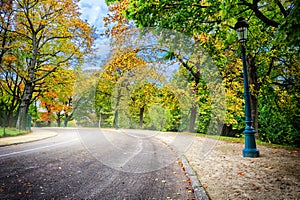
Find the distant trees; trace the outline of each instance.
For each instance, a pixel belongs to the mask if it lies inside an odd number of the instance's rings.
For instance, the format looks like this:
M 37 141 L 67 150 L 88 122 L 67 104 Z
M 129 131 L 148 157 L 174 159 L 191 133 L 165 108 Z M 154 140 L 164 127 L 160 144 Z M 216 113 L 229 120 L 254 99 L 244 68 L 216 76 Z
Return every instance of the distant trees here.
M 112 50 L 110 56 L 99 72 L 83 73 L 79 70 L 71 70 L 81 64 L 84 56 L 91 53 L 94 30 L 85 22 L 80 19 L 77 1 L 0 0 L 0 103 L 1 117 L 6 119 L 8 125 L 25 129 L 27 112 L 36 113 L 33 102 L 37 102 L 44 109 L 43 120 L 51 122 L 55 120 L 59 126 L 64 119 L 64 125 L 74 118 L 80 127 L 88 125 L 103 127 L 108 126 L 134 128 L 143 128 L 178 131 L 187 130 L 193 132 L 240 136 L 244 127 L 243 84 L 242 66 L 239 47 L 233 27 L 238 17 L 245 16 L 250 25 L 249 38 L 247 45 L 247 63 L 249 71 L 253 124 L 260 139 L 275 143 L 300 144 L 299 97 L 300 86 L 299 39 L 299 15 L 300 3 L 292 1 L 200 1 L 183 0 L 179 1 L 151 1 L 106 0 L 110 5 L 110 14 L 104 20 L 107 28 L 105 35 L 110 37 Z M 165 71 L 167 67 L 174 68 L 173 73 Z M 222 98 L 214 98 L 217 93 Z M 135 26 L 143 28 L 136 30 Z

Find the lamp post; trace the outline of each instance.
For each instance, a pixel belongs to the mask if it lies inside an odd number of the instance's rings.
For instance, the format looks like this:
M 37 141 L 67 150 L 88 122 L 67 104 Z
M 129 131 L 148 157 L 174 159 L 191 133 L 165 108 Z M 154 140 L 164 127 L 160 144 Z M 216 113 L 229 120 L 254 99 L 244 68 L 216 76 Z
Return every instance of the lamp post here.
M 248 80 L 248 76 L 246 60 L 246 50 L 245 46 L 247 39 L 247 33 L 249 25 L 247 21 L 242 17 L 240 17 L 235 25 L 234 29 L 236 30 L 238 36 L 238 40 L 241 44 L 242 57 L 243 65 L 244 88 L 245 108 L 245 117 L 246 127 L 244 131 L 245 139 L 245 147 L 243 151 L 243 157 L 259 157 L 259 152 L 256 148 L 255 135 L 255 131 L 253 127 L 252 126 L 252 121 L 250 99 L 250 93 Z

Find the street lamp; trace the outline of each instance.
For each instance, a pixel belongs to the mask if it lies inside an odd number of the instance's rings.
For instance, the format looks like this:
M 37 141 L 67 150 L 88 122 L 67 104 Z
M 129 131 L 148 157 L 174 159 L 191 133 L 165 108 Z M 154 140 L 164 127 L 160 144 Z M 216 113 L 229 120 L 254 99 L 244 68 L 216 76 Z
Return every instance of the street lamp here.
M 255 131 L 252 125 L 251 107 L 250 104 L 250 94 L 248 80 L 248 76 L 246 60 L 246 51 L 245 44 L 247 40 L 247 33 L 249 25 L 247 21 L 242 17 L 240 17 L 235 25 L 234 29 L 236 30 L 238 36 L 238 40 L 241 44 L 242 57 L 243 65 L 244 88 L 245 108 L 245 117 L 246 127 L 244 131 L 245 139 L 245 147 L 243 151 L 243 157 L 259 157 L 259 152 L 256 148 L 255 135 Z

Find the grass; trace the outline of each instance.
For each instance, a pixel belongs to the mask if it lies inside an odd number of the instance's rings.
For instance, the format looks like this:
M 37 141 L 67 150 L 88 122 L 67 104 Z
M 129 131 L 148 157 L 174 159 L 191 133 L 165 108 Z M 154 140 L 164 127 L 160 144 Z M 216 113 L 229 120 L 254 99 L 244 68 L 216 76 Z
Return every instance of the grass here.
M 0 129 L 0 138 L 2 137 L 15 136 L 22 135 L 27 133 L 29 132 L 25 130 L 21 130 L 14 128 L 5 128 L 5 136 L 4 133 L 4 129 L 2 126 Z
M 186 134 L 192 134 L 197 136 L 202 137 L 210 138 L 227 142 L 240 143 L 244 143 L 244 136 L 237 138 L 233 137 L 229 137 L 216 135 L 210 135 L 197 133 L 193 133 L 183 132 Z M 293 146 L 289 145 L 279 144 L 275 144 L 262 141 L 258 139 L 256 139 L 256 144 L 259 145 L 260 145 L 273 148 L 280 148 L 288 150 L 296 150 L 300 151 L 300 148 L 298 147 Z

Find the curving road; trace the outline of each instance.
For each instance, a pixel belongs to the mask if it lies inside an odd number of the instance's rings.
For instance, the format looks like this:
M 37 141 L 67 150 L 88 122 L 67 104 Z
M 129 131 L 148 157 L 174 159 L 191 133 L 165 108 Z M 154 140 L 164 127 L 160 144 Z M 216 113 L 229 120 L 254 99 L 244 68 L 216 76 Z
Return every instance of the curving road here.
M 50 129 L 48 130 L 58 132 L 58 136 L 40 141 L 0 148 L 0 199 L 110 199 L 195 199 L 194 194 L 187 176 L 178 163 L 177 157 L 174 151 L 156 137 L 156 132 L 136 130 L 88 129 L 80 128 L 82 129 Z

